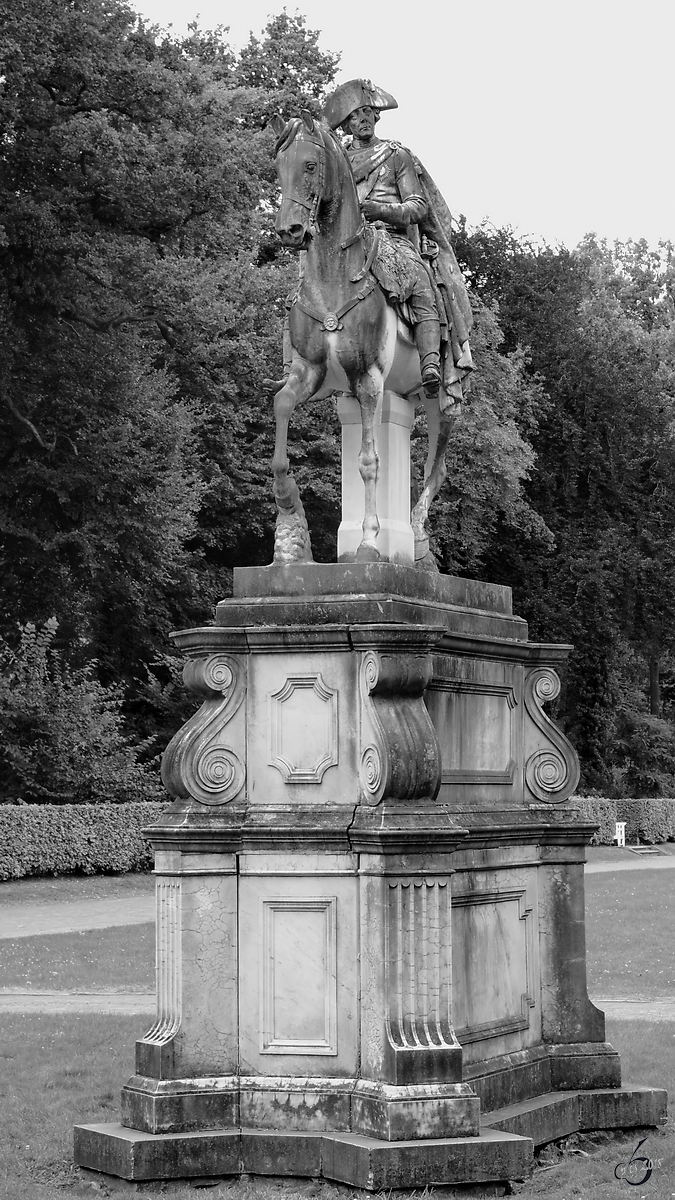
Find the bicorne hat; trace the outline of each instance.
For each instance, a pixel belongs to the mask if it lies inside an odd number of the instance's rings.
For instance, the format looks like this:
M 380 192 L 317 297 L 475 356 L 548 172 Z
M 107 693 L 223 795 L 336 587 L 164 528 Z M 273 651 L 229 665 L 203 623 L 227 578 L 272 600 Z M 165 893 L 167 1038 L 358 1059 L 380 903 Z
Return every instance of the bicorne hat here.
M 396 99 L 389 93 L 373 85 L 371 81 L 359 78 L 352 80 L 340 85 L 327 99 L 324 106 L 323 113 L 331 129 L 337 129 L 349 116 L 357 108 L 369 106 L 377 110 L 394 109 L 398 107 Z

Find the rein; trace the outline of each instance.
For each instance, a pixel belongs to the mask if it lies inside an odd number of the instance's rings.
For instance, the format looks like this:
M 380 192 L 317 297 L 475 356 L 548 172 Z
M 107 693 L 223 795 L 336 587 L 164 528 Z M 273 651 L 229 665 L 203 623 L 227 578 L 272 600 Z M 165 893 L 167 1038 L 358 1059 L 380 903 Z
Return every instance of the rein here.
M 370 294 L 376 286 L 376 281 L 372 276 L 357 293 L 333 312 L 322 314 L 301 299 L 302 279 L 289 305 L 289 309 L 295 305 L 308 316 L 320 324 L 323 332 L 331 333 L 343 329 L 341 318 Z M 311 232 L 316 228 L 319 205 L 322 199 L 326 172 L 326 146 L 324 141 L 309 137 L 304 138 L 317 148 L 319 165 L 318 185 L 310 203 L 295 196 L 288 196 L 289 202 L 297 204 L 309 212 L 309 226 Z M 358 283 L 368 275 L 378 249 L 379 233 L 376 228 L 372 244 L 360 271 L 349 279 L 351 283 Z M 349 237 L 340 243 L 340 250 L 344 251 L 359 241 L 365 239 L 365 222 L 363 218 L 358 229 Z M 286 146 L 290 145 L 292 138 L 286 141 Z M 299 130 L 299 124 L 295 132 Z

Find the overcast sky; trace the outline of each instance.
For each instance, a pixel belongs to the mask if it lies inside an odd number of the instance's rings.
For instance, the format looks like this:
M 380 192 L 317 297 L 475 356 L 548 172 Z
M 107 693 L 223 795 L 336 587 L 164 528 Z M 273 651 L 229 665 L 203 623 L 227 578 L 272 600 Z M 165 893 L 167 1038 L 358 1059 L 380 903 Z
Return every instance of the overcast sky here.
M 395 94 L 400 109 L 383 115 L 377 134 L 396 138 L 414 150 L 440 186 L 452 211 L 477 224 L 486 217 L 496 225 L 511 225 L 520 233 L 574 246 L 589 230 L 609 239 L 675 239 L 674 165 L 675 5 L 671 0 L 643 0 L 629 7 L 618 0 L 434 0 L 413 6 L 396 0 L 303 0 L 287 4 L 288 13 L 301 12 L 311 29 L 320 29 L 323 49 L 342 52 L 340 81 L 362 75 Z M 231 45 L 239 48 L 285 5 L 271 0 L 129 0 L 150 21 L 181 31 L 198 14 L 202 28 L 229 25 Z

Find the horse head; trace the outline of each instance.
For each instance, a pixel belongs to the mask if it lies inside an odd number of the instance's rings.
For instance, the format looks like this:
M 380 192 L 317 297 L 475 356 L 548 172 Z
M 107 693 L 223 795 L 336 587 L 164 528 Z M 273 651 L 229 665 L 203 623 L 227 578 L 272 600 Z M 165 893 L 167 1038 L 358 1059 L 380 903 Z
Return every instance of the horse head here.
M 307 110 L 303 110 L 302 115 L 284 123 L 281 118 L 275 118 L 271 124 L 278 138 L 275 149 L 276 169 L 281 191 L 281 202 L 275 221 L 275 227 L 283 245 L 293 250 L 304 250 L 308 248 L 320 220 L 335 207 L 330 203 L 344 195 L 345 180 L 352 180 L 351 171 L 344 151 L 328 128 L 314 119 Z M 357 203 L 354 186 L 352 182 L 353 197 Z

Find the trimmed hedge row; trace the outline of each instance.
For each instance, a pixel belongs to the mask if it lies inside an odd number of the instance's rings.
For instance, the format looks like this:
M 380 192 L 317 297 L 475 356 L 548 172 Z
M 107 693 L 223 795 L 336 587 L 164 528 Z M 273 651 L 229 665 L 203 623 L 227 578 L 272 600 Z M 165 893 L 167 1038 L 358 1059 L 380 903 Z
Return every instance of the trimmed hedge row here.
M 134 802 L 118 804 L 74 804 L 56 805 L 42 804 L 22 805 L 0 804 L 0 880 L 43 874 L 124 872 L 148 869 L 153 865 L 152 850 L 140 830 L 155 822 L 167 807 L 168 802 Z
M 600 828 L 592 839 L 592 844 L 609 845 L 615 839 L 615 822 L 626 822 L 626 842 L 632 844 L 644 843 L 651 844 L 675 840 L 675 799 L 669 798 L 641 799 L 612 799 L 576 796 L 572 799 L 583 817 L 598 824 Z
M 0 880 L 43 874 L 124 872 L 150 869 L 153 864 L 152 850 L 140 830 L 156 821 L 167 807 L 167 803 L 137 802 L 118 804 L 22 805 L 0 804 Z M 594 844 L 610 845 L 614 839 L 616 821 L 626 821 L 626 842 L 657 843 L 675 839 L 675 799 L 624 799 L 588 798 L 576 796 L 572 798 L 582 818 L 600 825 L 592 840 Z

